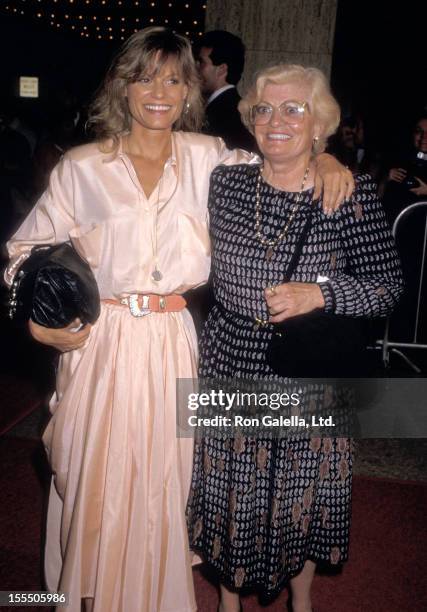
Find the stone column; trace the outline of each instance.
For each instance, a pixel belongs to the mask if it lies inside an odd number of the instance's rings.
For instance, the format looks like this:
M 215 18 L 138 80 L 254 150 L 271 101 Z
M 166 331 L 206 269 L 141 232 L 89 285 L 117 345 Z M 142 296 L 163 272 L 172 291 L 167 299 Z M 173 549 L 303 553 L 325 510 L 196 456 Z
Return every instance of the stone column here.
M 315 66 L 321 69 L 330 76 L 337 4 L 337 0 L 207 0 L 205 30 L 222 29 L 229 31 L 241 37 L 246 47 L 246 60 L 245 69 L 239 88 L 242 92 L 249 85 L 255 72 L 266 65 L 284 62 Z

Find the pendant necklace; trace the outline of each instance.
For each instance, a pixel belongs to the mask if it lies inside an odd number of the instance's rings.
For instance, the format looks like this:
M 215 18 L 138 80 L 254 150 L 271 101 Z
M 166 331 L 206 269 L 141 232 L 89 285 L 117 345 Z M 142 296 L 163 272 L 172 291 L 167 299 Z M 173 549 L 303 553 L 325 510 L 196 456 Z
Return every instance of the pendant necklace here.
M 158 268 L 158 221 L 159 205 L 161 189 L 161 183 L 163 179 L 164 173 L 164 166 L 163 170 L 158 182 L 157 191 L 156 214 L 155 218 L 154 235 L 154 245 L 152 239 L 152 245 L 154 265 L 154 269 L 151 274 L 151 277 L 154 282 L 158 282 L 162 280 L 163 276 L 161 272 Z M 126 161 L 125 166 L 127 167 Z M 130 153 L 127 154 L 130 155 Z
M 310 171 L 310 166 L 308 166 L 305 171 L 301 186 L 296 198 L 295 202 L 292 208 L 288 219 L 283 229 L 275 239 L 269 239 L 265 238 L 261 230 L 261 208 L 260 187 L 263 169 L 261 166 L 258 176 L 256 188 L 255 224 L 255 233 L 256 237 L 262 246 L 266 247 L 265 258 L 268 262 L 272 259 L 275 247 L 284 239 L 288 232 L 291 224 L 296 214 L 302 195 L 303 190 Z
M 164 173 L 164 168 L 162 174 L 159 180 L 157 197 L 155 222 L 154 241 L 153 255 L 154 263 L 154 269 L 151 275 L 153 282 L 159 282 L 162 280 L 163 276 L 162 272 L 158 268 L 158 221 L 159 205 L 161 189 L 161 184 L 163 179 Z

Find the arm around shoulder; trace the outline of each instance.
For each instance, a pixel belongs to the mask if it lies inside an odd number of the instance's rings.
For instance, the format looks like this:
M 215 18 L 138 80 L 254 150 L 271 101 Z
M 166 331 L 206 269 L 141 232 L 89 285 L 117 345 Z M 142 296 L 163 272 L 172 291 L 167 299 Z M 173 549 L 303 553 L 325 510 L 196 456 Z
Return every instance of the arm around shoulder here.
M 218 149 L 218 165 L 225 165 L 250 164 L 261 164 L 261 159 L 258 155 L 239 148 L 231 150 L 228 149 L 223 139 L 216 136 L 216 138 Z

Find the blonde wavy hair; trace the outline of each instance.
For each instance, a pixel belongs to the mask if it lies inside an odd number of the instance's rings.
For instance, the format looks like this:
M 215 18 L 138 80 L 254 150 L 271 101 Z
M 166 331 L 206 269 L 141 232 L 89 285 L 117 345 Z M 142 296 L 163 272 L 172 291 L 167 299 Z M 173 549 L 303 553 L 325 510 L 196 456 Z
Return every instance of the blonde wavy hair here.
M 154 65 L 157 73 L 170 56 L 176 58 L 188 91 L 186 102 L 189 106 L 187 111 L 182 113 L 173 126 L 173 130 L 199 131 L 203 115 L 203 106 L 200 89 L 198 73 L 195 64 L 190 43 L 188 39 L 164 27 L 148 27 L 134 34 L 126 41 L 118 54 L 113 60 L 102 84 L 89 108 L 87 127 L 98 141 L 112 141 L 112 149 L 117 147 L 120 135 L 130 130 L 131 118 L 125 93 L 127 85 L 137 81 Z
M 317 141 L 313 143 L 313 153 L 317 154 L 324 151 L 328 138 L 336 131 L 340 120 L 340 108 L 332 94 L 326 77 L 319 69 L 312 67 L 304 67 L 300 65 L 283 63 L 263 69 L 256 75 L 254 83 L 239 103 L 239 109 L 243 122 L 253 135 L 255 130 L 250 117 L 252 107 L 259 103 L 265 86 L 270 83 L 280 85 L 291 83 L 296 83 L 306 85 L 310 92 L 308 101 L 310 110 L 314 117 L 315 121 L 320 127 L 321 133 Z

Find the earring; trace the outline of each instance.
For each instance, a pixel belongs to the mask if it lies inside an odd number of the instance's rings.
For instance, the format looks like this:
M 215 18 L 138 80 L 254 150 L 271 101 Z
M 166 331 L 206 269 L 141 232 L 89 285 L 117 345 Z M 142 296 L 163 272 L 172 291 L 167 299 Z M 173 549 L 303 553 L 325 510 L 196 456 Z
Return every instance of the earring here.
M 190 109 L 190 103 L 188 102 L 186 102 L 184 106 L 184 114 L 188 114 L 188 113 Z

